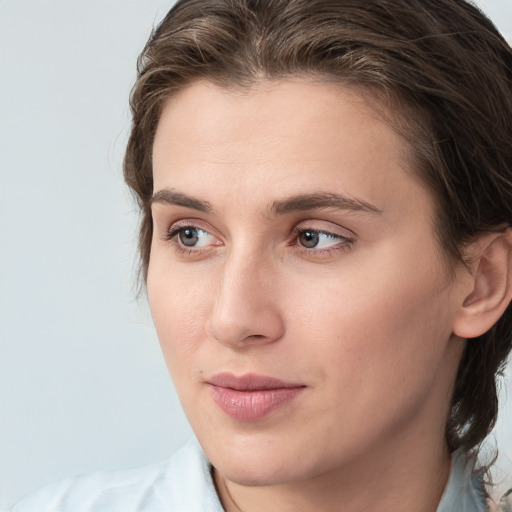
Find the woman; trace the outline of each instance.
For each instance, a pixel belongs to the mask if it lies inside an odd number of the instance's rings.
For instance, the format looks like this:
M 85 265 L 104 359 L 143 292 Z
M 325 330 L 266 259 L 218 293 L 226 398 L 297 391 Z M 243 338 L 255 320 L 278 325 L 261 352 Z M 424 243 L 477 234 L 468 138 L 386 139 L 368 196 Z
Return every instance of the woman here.
M 497 415 L 496 378 L 511 349 L 512 249 L 512 50 L 478 9 L 462 0 L 397 0 L 360 2 L 353 0 L 184 0 L 177 3 L 152 36 L 141 57 L 132 99 L 133 127 L 125 158 L 125 179 L 138 198 L 142 214 L 140 233 L 141 269 L 161 346 L 182 403 L 197 438 L 164 465 L 134 472 L 85 476 L 47 488 L 13 510 L 218 510 L 475 511 L 486 510 L 483 471 L 476 459 L 479 446 L 491 429 Z

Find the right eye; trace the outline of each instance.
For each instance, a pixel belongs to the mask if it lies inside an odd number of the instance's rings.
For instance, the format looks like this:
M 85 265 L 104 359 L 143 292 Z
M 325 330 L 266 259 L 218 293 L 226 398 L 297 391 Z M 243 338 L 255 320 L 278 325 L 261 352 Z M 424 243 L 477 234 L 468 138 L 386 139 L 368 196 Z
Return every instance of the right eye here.
M 208 245 L 206 241 L 210 235 L 205 231 L 198 228 L 188 227 L 186 228 L 182 228 L 178 231 L 177 236 L 178 239 L 181 244 L 187 247 L 191 247 Z
M 188 250 L 193 250 L 197 248 L 201 248 L 221 244 L 216 237 L 204 229 L 191 225 L 182 225 L 178 224 L 170 227 L 165 239 L 174 244 L 177 249 Z

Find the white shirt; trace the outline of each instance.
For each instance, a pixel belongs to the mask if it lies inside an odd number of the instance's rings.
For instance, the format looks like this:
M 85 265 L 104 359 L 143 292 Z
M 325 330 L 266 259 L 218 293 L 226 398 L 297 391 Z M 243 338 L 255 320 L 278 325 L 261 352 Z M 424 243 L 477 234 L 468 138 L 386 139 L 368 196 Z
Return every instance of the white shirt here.
M 131 470 L 100 472 L 69 478 L 58 483 L 47 486 L 29 496 L 14 506 L 11 512 L 223 512 L 213 481 L 210 463 L 196 440 L 192 439 L 166 462 L 145 468 Z M 480 476 L 473 476 L 473 463 L 467 459 L 464 453 L 457 453 L 453 456 L 450 476 L 437 512 L 485 512 L 486 508 Z

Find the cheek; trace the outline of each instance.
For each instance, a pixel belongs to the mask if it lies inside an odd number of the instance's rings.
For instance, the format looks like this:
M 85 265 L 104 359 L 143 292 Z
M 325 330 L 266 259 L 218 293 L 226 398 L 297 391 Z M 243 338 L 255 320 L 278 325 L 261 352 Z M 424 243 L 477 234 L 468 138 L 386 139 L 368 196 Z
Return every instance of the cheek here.
M 195 354 L 200 347 L 206 335 L 205 330 L 206 319 L 210 309 L 209 300 L 205 293 L 205 280 L 166 267 L 155 262 L 149 268 L 147 284 L 148 298 L 153 320 L 162 350 L 164 356 L 171 375 L 175 380 L 192 365 Z
M 380 411 L 384 415 L 404 414 L 427 396 L 433 385 L 444 357 L 451 330 L 450 294 L 439 271 L 421 273 L 394 271 L 389 265 L 386 272 L 366 273 L 365 278 L 358 279 L 356 275 L 348 276 L 325 294 L 318 294 L 313 309 L 303 306 L 301 328 L 305 340 L 314 339 L 306 349 L 309 353 L 310 361 L 325 372 L 330 394 L 336 395 L 340 415 L 349 410 L 354 411 L 353 418 L 359 418 L 369 411 Z

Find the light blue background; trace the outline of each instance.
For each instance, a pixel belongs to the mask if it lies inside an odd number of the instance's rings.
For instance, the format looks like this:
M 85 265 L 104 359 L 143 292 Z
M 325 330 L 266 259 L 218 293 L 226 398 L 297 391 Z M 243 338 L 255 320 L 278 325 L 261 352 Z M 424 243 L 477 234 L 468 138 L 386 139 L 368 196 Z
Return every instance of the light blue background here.
M 135 76 L 135 61 L 153 26 L 173 4 L 170 0 L 0 0 L 0 508 L 6 507 L 27 492 L 47 482 L 75 473 L 144 465 L 167 457 L 191 434 L 167 374 L 146 305 L 134 301 L 134 268 L 137 213 L 121 177 L 121 162 L 129 125 L 127 98 Z M 497 434 L 501 452 L 497 479 L 505 475 L 512 486 L 512 403 L 504 395 Z M 512 42 L 512 0 L 490 0 L 480 2 Z M 512 395 L 512 377 L 509 370 L 507 388 Z

